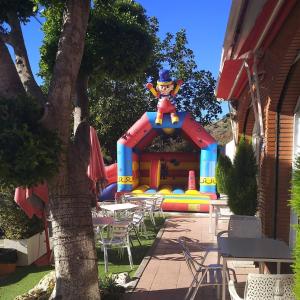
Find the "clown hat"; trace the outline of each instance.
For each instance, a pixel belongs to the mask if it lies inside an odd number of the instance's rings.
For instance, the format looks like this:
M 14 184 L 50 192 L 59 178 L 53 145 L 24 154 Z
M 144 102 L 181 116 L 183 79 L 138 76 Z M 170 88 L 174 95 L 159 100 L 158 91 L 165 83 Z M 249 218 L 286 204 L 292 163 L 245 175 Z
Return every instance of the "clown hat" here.
M 159 80 L 157 81 L 157 85 L 168 85 L 173 84 L 173 82 L 169 74 L 169 70 L 166 70 L 164 69 L 159 71 Z

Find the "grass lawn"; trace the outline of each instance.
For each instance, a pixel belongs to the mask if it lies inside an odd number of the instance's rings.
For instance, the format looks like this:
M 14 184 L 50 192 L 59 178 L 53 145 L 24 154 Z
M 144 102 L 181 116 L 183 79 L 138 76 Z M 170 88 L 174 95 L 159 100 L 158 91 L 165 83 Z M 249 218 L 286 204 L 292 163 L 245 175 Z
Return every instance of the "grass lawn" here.
M 131 248 L 133 258 L 134 268 L 132 271 L 130 268 L 126 248 L 122 256 L 117 250 L 108 250 L 109 272 L 112 273 L 128 272 L 132 278 L 142 260 L 146 255 L 154 241 L 159 229 L 163 226 L 164 220 L 163 218 L 156 218 L 157 227 L 153 226 L 148 219 L 145 220 L 147 231 L 147 239 L 144 237 L 140 237 L 142 245 L 140 246 L 137 240 L 135 240 L 133 235 L 133 243 L 134 247 Z M 24 293 L 34 287 L 43 276 L 53 269 L 53 267 L 39 267 L 33 265 L 25 267 L 17 267 L 16 272 L 4 278 L 0 278 L 0 300 L 13 300 L 16 296 Z M 103 253 L 97 245 L 98 265 L 98 273 L 101 278 L 105 275 L 104 266 Z

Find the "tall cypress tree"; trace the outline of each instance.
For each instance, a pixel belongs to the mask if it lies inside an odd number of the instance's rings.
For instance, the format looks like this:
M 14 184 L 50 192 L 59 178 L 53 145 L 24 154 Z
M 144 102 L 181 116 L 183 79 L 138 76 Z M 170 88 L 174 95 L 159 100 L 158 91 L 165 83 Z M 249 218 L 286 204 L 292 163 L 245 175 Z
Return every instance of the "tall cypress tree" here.
M 256 160 L 253 149 L 251 144 L 246 141 L 245 137 L 243 137 L 240 142 L 237 151 L 236 155 L 234 159 L 232 171 L 230 172 L 228 188 L 229 206 L 231 210 L 234 214 L 243 215 L 255 215 L 257 208 L 257 183 L 256 179 L 257 171 Z

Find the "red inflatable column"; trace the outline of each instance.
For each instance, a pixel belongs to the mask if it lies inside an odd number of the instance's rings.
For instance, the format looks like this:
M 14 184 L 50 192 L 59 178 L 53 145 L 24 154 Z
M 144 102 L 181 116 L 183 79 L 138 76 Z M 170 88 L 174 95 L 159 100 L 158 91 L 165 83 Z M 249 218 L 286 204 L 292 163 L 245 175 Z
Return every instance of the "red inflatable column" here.
M 195 175 L 195 171 L 191 170 L 189 170 L 188 186 L 188 190 L 196 190 Z
M 153 188 L 158 189 L 158 188 L 160 184 L 160 170 L 161 165 L 160 160 L 153 160 L 151 161 L 150 170 L 150 185 L 149 183 L 150 188 Z

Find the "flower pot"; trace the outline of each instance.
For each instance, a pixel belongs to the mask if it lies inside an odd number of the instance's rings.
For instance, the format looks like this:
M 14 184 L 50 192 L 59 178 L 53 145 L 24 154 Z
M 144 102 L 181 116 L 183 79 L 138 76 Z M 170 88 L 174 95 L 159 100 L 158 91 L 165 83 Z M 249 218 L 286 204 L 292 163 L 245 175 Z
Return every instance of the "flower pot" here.
M 9 248 L 16 249 L 17 253 L 18 259 L 16 263 L 17 266 L 23 266 L 30 265 L 40 257 L 46 254 L 46 243 L 45 232 L 43 232 L 36 234 L 31 237 L 27 239 L 16 240 L 4 239 L 0 240 L 0 248 Z
M 17 256 L 17 251 L 14 249 L 6 249 L 0 248 L 0 276 L 8 275 L 9 274 L 14 272 L 16 268 Z

